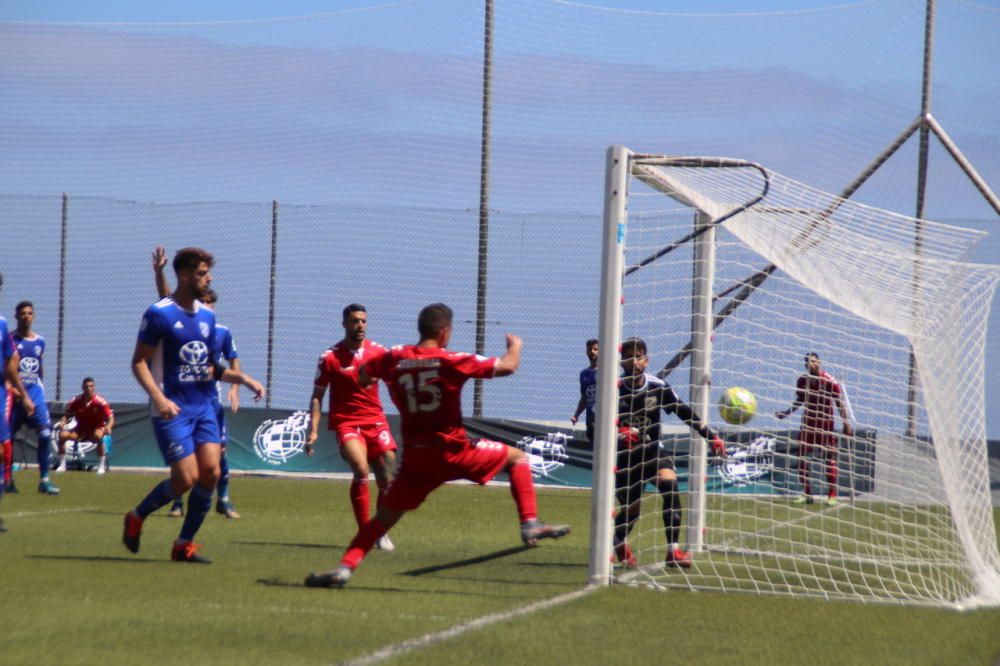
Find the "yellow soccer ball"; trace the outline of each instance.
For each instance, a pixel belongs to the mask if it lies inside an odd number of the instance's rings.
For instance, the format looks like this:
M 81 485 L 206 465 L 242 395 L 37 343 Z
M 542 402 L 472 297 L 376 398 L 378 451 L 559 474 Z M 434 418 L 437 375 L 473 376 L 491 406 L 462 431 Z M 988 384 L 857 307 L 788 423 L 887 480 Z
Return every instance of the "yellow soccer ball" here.
M 744 424 L 751 420 L 757 411 L 757 402 L 753 393 L 741 387 L 729 387 L 721 394 L 718 404 L 719 414 L 724 421 L 733 425 L 739 425 Z

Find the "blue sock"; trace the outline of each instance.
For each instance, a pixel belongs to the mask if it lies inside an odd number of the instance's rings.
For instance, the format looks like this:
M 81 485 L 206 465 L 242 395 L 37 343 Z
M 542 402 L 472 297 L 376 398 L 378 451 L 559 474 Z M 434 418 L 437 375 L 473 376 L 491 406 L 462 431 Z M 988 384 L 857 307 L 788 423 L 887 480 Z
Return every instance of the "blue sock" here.
M 189 494 L 187 512 L 179 536 L 179 541 L 192 541 L 203 522 L 210 508 L 214 489 L 207 489 L 199 484 L 195 484 Z
M 173 500 L 178 496 L 174 493 L 170 479 L 166 479 L 157 485 L 140 503 L 133 512 L 142 519 Z
M 216 488 L 219 498 L 223 498 L 228 497 L 229 479 L 230 481 L 229 466 L 228 461 L 224 450 L 223 450 L 220 461 L 220 476 Z
M 39 467 L 39 473 L 40 479 L 46 478 L 49 473 L 49 467 L 51 452 L 51 432 L 48 428 L 44 428 L 38 435 L 37 459 Z

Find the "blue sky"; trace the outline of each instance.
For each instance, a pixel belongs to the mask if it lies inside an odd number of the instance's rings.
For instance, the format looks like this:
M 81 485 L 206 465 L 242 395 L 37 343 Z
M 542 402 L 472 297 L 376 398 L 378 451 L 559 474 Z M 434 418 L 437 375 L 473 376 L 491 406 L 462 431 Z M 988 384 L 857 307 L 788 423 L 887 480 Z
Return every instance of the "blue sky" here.
M 68 2 L 0 2 L 0 194 L 113 198 L 161 204 L 207 201 L 297 205 L 370 205 L 475 210 L 478 202 L 481 5 L 473 0 L 226 2 Z M 583 229 L 600 217 L 603 153 L 610 142 L 660 152 L 727 155 L 755 160 L 820 189 L 838 192 L 914 118 L 918 113 L 923 7 L 918 0 L 755 2 L 752 11 L 779 13 L 739 18 L 701 14 L 748 12 L 747 2 L 626 0 L 576 3 L 555 0 L 498 0 L 491 205 L 509 216 L 509 243 L 523 243 L 533 213 L 574 214 L 551 224 Z M 1000 61 L 1000 0 L 941 0 L 934 113 L 991 185 L 1000 184 L 1000 81 L 991 65 Z M 928 218 L 956 219 L 993 232 L 997 219 L 937 145 L 933 145 Z M 856 197 L 861 202 L 912 215 L 914 203 L 915 142 L 911 140 Z M 543 367 L 559 377 L 572 377 L 583 356 L 572 344 L 570 355 L 546 349 Z M 9 281 L 3 302 L 31 289 L 1 256 Z M 554 265 L 567 264 L 593 247 L 552 248 Z M 1000 244 L 991 238 L 973 256 L 978 261 L 1000 263 Z M 128 221 L 94 201 L 89 219 Z M 999 313 L 993 324 L 989 358 L 1000 358 Z M 144 286 L 120 299 L 139 312 L 146 294 Z M 559 338 L 584 339 L 594 332 L 577 323 Z M 311 340 L 305 357 L 282 362 L 308 369 L 314 345 Z M 332 14 L 310 21 L 259 22 L 265 19 Z M 561 386 L 558 404 L 573 404 L 572 387 Z M 568 277 L 553 293 L 582 288 Z M 1000 413 L 991 420 L 990 434 L 1000 438 Z M 161 205 L 154 230 L 172 216 Z M 1000 392 L 1000 377 L 991 372 L 989 391 Z M 400 330 L 408 335 L 410 318 L 400 313 Z M 665 9 L 699 16 L 657 16 Z M 334 300 L 355 300 L 338 290 Z M 381 303 L 382 293 L 361 298 Z

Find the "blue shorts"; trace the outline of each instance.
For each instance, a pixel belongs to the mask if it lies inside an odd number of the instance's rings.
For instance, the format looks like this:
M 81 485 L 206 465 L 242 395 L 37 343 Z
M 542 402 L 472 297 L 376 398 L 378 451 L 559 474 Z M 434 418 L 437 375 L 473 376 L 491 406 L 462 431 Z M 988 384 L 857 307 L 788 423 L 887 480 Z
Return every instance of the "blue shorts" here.
M 10 419 L 10 432 L 12 437 L 26 424 L 33 429 L 40 435 L 51 435 L 51 421 L 46 402 L 42 401 L 35 402 L 35 411 L 31 416 L 27 416 L 25 410 L 20 402 L 15 402 Z
M 167 421 L 156 416 L 151 419 L 158 446 L 165 462 L 170 464 L 194 454 L 197 448 L 208 443 L 221 443 L 221 436 L 217 414 L 214 405 L 210 403 L 200 408 L 185 405 L 179 415 Z

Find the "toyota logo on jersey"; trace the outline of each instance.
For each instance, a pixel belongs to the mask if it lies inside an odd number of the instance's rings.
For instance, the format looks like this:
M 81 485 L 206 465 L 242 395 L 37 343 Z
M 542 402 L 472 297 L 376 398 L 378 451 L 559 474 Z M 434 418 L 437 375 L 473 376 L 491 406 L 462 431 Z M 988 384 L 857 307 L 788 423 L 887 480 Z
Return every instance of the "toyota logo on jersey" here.
M 37 377 L 40 369 L 40 363 L 38 359 L 34 357 L 26 356 L 20 359 L 19 369 L 22 374 Z

